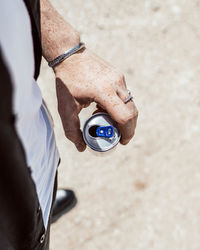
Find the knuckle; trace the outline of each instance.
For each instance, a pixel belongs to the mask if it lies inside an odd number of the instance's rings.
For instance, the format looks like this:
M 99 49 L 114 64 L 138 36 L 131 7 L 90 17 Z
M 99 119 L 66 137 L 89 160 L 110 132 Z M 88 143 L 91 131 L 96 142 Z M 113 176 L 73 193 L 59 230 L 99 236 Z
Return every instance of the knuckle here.
M 116 77 L 116 82 L 120 85 L 124 85 L 125 79 L 125 77 L 123 73 L 118 73 L 118 75 Z
M 137 109 L 132 112 L 127 113 L 122 116 L 124 117 L 121 117 L 119 123 L 123 125 L 128 123 L 132 121 L 134 119 L 138 117 L 138 110 Z
M 120 118 L 119 123 L 123 125 L 124 125 L 130 121 L 132 120 L 132 114 L 128 114 L 124 115 L 124 116 Z
M 139 114 L 139 112 L 136 108 L 133 113 L 133 118 L 137 118 Z
M 134 113 L 132 111 L 131 113 L 127 113 L 126 117 L 125 118 L 127 123 L 131 121 L 131 119 L 132 121 L 134 117 Z
M 125 78 L 123 73 L 119 73 L 119 78 L 122 82 Z
M 129 109 L 132 115 L 132 118 L 137 118 L 139 113 L 139 112 L 135 105 L 133 101 L 131 101 L 130 104 L 133 104 L 129 106 Z
M 118 122 L 118 123 L 122 125 L 126 124 L 126 119 L 125 121 L 124 117 L 123 117 L 119 119 Z

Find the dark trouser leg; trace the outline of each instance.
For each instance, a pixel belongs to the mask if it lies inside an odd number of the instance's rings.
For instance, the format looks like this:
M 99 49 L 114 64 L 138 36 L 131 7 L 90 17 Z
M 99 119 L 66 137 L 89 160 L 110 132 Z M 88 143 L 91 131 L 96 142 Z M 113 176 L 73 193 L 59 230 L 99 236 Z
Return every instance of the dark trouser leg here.
M 55 200 L 57 188 L 57 172 L 56 175 L 54 185 L 53 196 L 51 208 L 49 219 L 47 228 L 45 241 L 44 246 L 44 250 L 49 250 L 49 246 L 50 234 L 50 230 L 51 220 L 53 208 L 52 210 L 53 206 L 53 204 Z

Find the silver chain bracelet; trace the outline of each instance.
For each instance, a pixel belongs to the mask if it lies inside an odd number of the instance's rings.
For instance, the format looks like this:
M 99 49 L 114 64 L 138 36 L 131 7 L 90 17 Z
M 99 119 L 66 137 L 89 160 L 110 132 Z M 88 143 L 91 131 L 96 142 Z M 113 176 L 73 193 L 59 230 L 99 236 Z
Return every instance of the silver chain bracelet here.
M 57 57 L 53 60 L 48 63 L 48 64 L 50 67 L 54 67 L 58 64 L 65 60 L 65 59 L 69 57 L 75 53 L 79 51 L 83 48 L 85 48 L 85 44 L 81 42 L 79 44 L 74 46 L 74 47 L 69 50 L 64 52 L 64 53 Z

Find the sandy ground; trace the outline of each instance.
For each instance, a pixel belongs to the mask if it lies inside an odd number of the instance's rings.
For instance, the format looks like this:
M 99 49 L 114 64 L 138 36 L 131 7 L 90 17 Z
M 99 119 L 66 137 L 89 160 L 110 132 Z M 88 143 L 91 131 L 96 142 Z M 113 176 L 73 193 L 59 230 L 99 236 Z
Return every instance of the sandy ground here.
M 136 135 L 133 141 L 127 146 L 118 146 L 114 152 L 100 156 L 93 154 L 88 150 L 83 153 L 78 153 L 73 145 L 65 139 L 56 109 L 54 79 L 52 71 L 43 63 L 39 82 L 52 112 L 55 122 L 55 131 L 62 161 L 59 171 L 59 186 L 73 188 L 78 198 L 79 202 L 75 209 L 64 216 L 52 226 L 51 237 L 51 250 L 200 250 L 200 75 L 200 0 L 167 0 L 163 1 L 137 0 L 114 0 L 110 1 L 102 0 L 51 0 L 62 15 L 78 29 L 87 45 L 106 60 L 123 71 L 126 77 L 127 84 L 134 94 L 137 106 L 140 111 Z M 91 114 L 92 108 L 81 115 L 82 122 Z

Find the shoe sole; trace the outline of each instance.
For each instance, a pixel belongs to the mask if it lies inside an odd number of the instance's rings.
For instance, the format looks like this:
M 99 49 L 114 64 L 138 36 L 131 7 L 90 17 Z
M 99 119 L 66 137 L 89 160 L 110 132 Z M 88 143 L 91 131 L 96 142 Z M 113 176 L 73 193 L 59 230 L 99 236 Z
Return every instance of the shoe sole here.
M 52 216 L 51 220 L 51 224 L 55 223 L 58 219 L 66 213 L 73 209 L 76 205 L 77 203 L 77 199 L 75 198 L 73 202 L 72 202 L 70 206 L 67 207 L 61 212 L 57 215 L 53 216 L 55 217 Z

